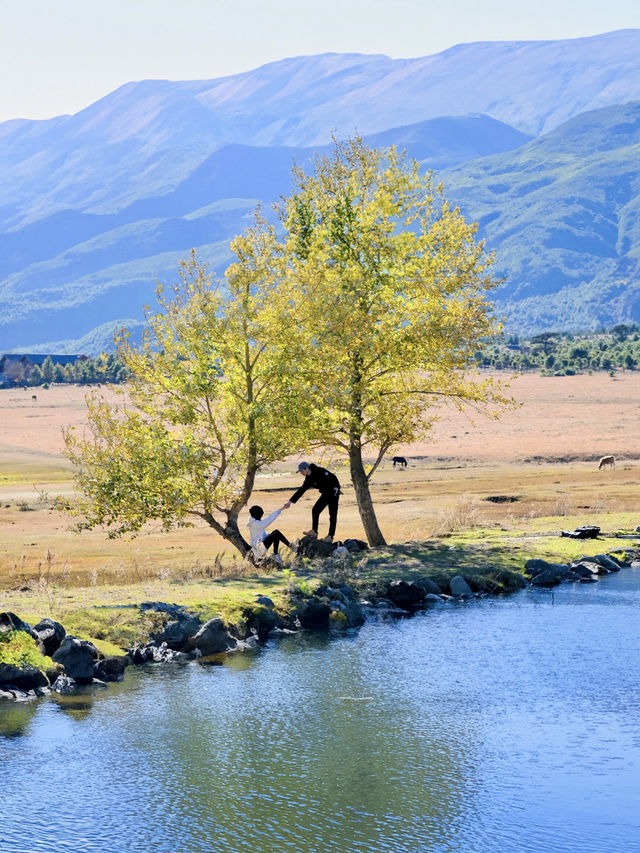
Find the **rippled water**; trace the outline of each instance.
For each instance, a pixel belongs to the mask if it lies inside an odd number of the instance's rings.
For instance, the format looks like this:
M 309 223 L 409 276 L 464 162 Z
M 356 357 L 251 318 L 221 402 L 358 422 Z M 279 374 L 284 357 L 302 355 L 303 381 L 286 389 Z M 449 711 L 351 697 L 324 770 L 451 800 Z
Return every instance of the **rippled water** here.
M 351 851 L 483 853 L 487 851 L 629 853 L 640 850 L 640 572 L 626 570 L 597 584 L 524 591 L 512 597 L 439 607 L 410 619 L 372 624 L 339 639 L 291 636 L 255 653 L 232 655 L 223 666 L 158 666 L 128 671 L 125 682 L 79 697 L 50 698 L 30 707 L 0 706 L 0 843 L 1 853 L 102 853 L 292 851 Z

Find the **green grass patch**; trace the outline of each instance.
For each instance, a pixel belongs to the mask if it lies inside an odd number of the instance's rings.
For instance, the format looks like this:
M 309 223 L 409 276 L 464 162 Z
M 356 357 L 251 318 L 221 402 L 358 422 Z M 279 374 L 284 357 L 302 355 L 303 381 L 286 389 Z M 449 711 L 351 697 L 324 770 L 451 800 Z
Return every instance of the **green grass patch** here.
M 63 623 L 68 633 L 92 641 L 103 654 L 119 654 L 137 641 L 147 641 L 151 632 L 160 628 L 169 618 L 167 614 L 140 610 L 138 604 L 148 600 L 175 603 L 195 613 L 204 622 L 217 616 L 227 623 L 241 625 L 251 614 L 259 594 L 270 597 L 283 616 L 291 606 L 288 592 L 295 589 L 310 594 L 321 581 L 334 585 L 344 583 L 358 587 L 365 595 L 390 580 L 413 580 L 428 576 L 445 591 L 454 575 L 462 575 L 474 590 L 490 593 L 508 592 L 522 587 L 525 562 L 534 557 L 561 564 L 599 553 L 632 551 L 636 541 L 603 536 L 595 540 L 577 540 L 561 537 L 561 532 L 590 522 L 583 516 L 519 518 L 513 518 L 491 525 L 465 527 L 426 541 L 405 542 L 354 554 L 345 563 L 329 560 L 296 562 L 290 569 L 270 573 L 209 578 L 188 578 L 119 585 L 65 588 L 52 586 L 48 597 L 36 588 L 7 596 L 6 605 L 34 625 L 44 613 Z M 631 513 L 606 513 L 594 519 L 605 533 L 634 530 L 637 520 Z
M 39 652 L 36 642 L 30 635 L 22 631 L 0 632 L 0 663 L 22 667 L 27 666 L 32 666 L 42 670 L 51 665 L 51 659 L 44 656 Z
M 150 631 L 157 627 L 154 617 L 159 614 L 140 611 L 138 607 L 117 608 L 96 606 L 71 611 L 60 619 L 68 634 L 90 640 L 105 655 L 121 655 L 125 649 L 129 648 L 138 640 L 148 638 Z

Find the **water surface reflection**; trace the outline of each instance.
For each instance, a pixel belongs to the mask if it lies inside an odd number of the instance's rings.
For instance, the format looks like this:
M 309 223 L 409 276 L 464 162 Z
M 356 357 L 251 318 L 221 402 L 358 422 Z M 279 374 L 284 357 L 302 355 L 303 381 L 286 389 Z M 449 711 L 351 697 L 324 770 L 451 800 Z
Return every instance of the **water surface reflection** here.
M 465 853 L 472 851 L 640 851 L 640 827 L 635 800 L 639 781 L 640 733 L 638 721 L 640 574 L 628 570 L 592 586 L 563 586 L 554 592 L 527 590 L 507 600 L 488 600 L 438 609 L 401 622 L 373 624 L 342 638 L 288 637 L 263 650 L 229 658 L 225 666 L 159 666 L 129 671 L 123 683 L 79 697 L 61 697 L 28 707 L 0 707 L 0 725 L 9 737 L 0 738 L 3 787 L 0 851 L 52 851 L 178 851 L 190 853 L 209 851 L 359 851 Z

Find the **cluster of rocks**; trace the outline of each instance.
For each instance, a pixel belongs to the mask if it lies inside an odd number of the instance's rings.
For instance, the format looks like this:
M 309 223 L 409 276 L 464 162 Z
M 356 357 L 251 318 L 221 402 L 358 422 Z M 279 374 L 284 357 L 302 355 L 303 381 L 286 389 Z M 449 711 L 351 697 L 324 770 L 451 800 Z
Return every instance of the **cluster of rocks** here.
M 77 686 L 97 682 L 102 683 L 119 680 L 123 677 L 127 662 L 126 657 L 106 657 L 90 642 L 67 634 L 65 629 L 60 623 L 50 619 L 43 619 L 33 627 L 11 612 L 0 613 L 0 632 L 21 631 L 33 638 L 40 653 L 52 659 L 52 666 L 45 671 L 33 666 L 19 666 L 0 662 L 0 697 L 23 701 L 36 698 L 52 691 L 63 694 L 73 692 Z
M 289 593 L 290 601 L 285 613 L 279 612 L 270 598 L 260 595 L 240 613 L 236 624 L 226 624 L 219 616 L 203 621 L 198 615 L 179 605 L 148 601 L 140 605 L 141 610 L 155 615 L 156 628 L 150 632 L 148 643 L 136 643 L 123 657 L 103 656 L 91 642 L 68 635 L 61 624 L 50 619 L 43 619 L 33 627 L 10 612 L 0 613 L 0 632 L 22 631 L 33 637 L 41 653 L 52 659 L 53 666 L 44 672 L 32 666 L 15 666 L 0 662 L 0 698 L 27 700 L 52 692 L 71 693 L 80 685 L 122 680 L 127 665 L 154 662 L 184 662 L 254 647 L 273 637 L 302 630 L 326 631 L 332 628 L 349 628 L 361 626 L 369 614 L 411 614 L 443 601 L 464 600 L 483 593 L 461 575 L 455 575 L 443 589 L 432 579 L 380 581 L 366 590 L 364 596 L 347 584 L 325 583 L 310 592 L 294 587 Z M 524 571 L 530 583 L 537 586 L 552 586 L 562 582 L 590 583 L 602 576 L 629 566 L 640 567 L 633 559 L 621 559 L 612 554 L 598 554 L 566 564 L 551 563 L 541 559 L 527 560 Z M 353 539 L 337 545 L 307 537 L 302 543 L 305 554 L 338 560 L 342 557 L 366 549 L 366 544 Z
M 352 586 L 323 584 L 310 593 L 295 588 L 290 591 L 290 603 L 285 615 L 277 611 L 273 601 L 266 596 L 257 596 L 254 604 L 244 608 L 236 624 L 226 624 L 219 616 L 203 621 L 198 615 L 179 605 L 160 602 L 145 602 L 140 605 L 141 611 L 159 614 L 158 627 L 150 633 L 148 643 L 137 643 L 123 656 L 103 656 L 91 642 L 67 634 L 62 624 L 45 618 L 33 627 L 12 613 L 0 613 L 0 631 L 22 631 L 33 637 L 41 653 L 51 658 L 54 665 L 44 672 L 35 667 L 0 664 L 0 698 L 28 700 L 53 692 L 64 694 L 72 693 L 80 686 L 122 680 L 127 665 L 154 662 L 184 662 L 254 647 L 273 637 L 302 630 L 325 631 L 334 628 L 351 628 L 363 625 L 367 611 L 412 613 L 431 604 L 452 598 L 469 598 L 475 594 L 461 575 L 450 580 L 448 591 L 444 591 L 428 577 L 409 582 L 403 580 L 382 582 L 362 600 Z M 335 556 L 341 547 L 348 553 L 358 552 L 367 546 L 357 540 L 338 546 L 309 539 L 309 550 L 323 551 Z
M 312 559 L 332 557 L 338 559 L 367 550 L 368 546 L 366 542 L 358 539 L 348 539 L 344 541 L 328 542 L 323 539 L 319 539 L 314 536 L 305 536 L 299 541 L 297 552 L 300 555 Z
M 612 554 L 598 554 L 594 556 L 583 557 L 576 561 L 566 564 L 558 564 L 539 559 L 530 559 L 525 564 L 525 574 L 533 585 L 542 586 L 552 586 L 564 582 L 570 582 L 591 583 L 597 581 L 599 577 L 618 571 L 622 568 L 633 567 L 639 567 L 640 563 L 632 559 L 621 559 Z
M 466 579 L 459 574 L 450 579 L 445 589 L 441 588 L 432 578 L 424 577 L 411 581 L 399 580 L 387 581 L 370 591 L 363 604 L 377 611 L 412 613 L 429 607 L 435 604 L 453 600 L 466 600 L 481 593 L 474 591 Z
M 290 605 L 285 614 L 278 612 L 273 601 L 268 596 L 258 595 L 255 602 L 242 610 L 236 623 L 225 623 L 219 616 L 202 622 L 198 616 L 182 607 L 158 602 L 147 602 L 140 606 L 144 610 L 167 614 L 167 618 L 160 628 L 150 633 L 150 641 L 144 644 L 135 644 L 129 653 L 133 664 L 162 661 L 184 661 L 196 658 L 205 658 L 229 652 L 253 647 L 273 637 L 302 630 L 327 630 L 332 624 L 353 627 L 363 624 L 364 616 L 354 590 L 347 586 L 336 588 L 323 585 L 310 594 L 295 589 L 290 592 Z

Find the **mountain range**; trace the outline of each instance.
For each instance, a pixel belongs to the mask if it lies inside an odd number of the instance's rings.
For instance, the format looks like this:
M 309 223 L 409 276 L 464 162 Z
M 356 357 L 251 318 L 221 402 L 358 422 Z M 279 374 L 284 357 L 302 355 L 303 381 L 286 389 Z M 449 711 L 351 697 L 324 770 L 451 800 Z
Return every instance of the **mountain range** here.
M 291 162 L 307 167 L 317 151 L 327 150 L 332 137 L 361 132 L 372 146 L 398 145 L 444 181 L 446 195 L 479 224 L 479 233 L 496 252 L 496 270 L 505 279 L 495 298 L 511 330 L 531 332 L 554 328 L 592 328 L 601 324 L 640 319 L 639 269 L 640 241 L 640 30 L 625 30 L 589 38 L 559 41 L 470 43 L 419 60 L 335 54 L 287 59 L 232 77 L 207 81 L 143 81 L 126 85 L 74 115 L 42 121 L 12 120 L 0 126 L 0 349 L 68 351 L 80 346 L 91 355 L 108 345 L 114 326 L 140 323 L 143 305 L 152 301 L 156 283 L 174 281 L 178 262 L 193 246 L 220 274 L 229 262 L 229 239 L 247 225 L 257 202 L 267 204 L 289 190 Z

